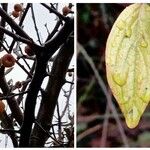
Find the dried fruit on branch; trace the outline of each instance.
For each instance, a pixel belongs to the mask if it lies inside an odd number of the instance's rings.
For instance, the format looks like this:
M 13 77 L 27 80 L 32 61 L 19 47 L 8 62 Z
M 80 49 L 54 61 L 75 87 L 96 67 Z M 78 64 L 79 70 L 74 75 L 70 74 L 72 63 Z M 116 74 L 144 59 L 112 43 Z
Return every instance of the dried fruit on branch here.
M 29 47 L 31 46 L 26 45 L 25 48 L 25 53 L 29 56 L 33 56 L 34 54 L 33 50 Z
M 68 15 L 71 11 L 72 10 L 68 7 L 67 6 L 63 7 L 62 11 L 64 16 Z
M 12 16 L 16 18 L 19 17 L 20 13 L 16 11 L 12 11 Z
M 107 79 L 114 96 L 116 99 L 125 117 L 126 122 L 129 128 L 135 128 L 138 124 L 140 119 L 150 100 L 150 6 L 147 4 L 132 4 L 123 11 L 118 18 L 114 24 L 111 31 L 107 41 L 106 52 L 106 61 Z
M 14 10 L 17 12 L 19 12 L 23 10 L 22 5 L 20 4 L 15 4 L 14 6 Z
M 21 88 L 22 86 L 22 82 L 18 81 L 15 83 L 15 88 Z
M 10 67 L 14 66 L 16 60 L 15 59 L 11 54 L 5 54 L 1 59 L 1 61 L 4 67 Z
M 0 114 L 4 112 L 5 108 L 5 104 L 0 100 Z

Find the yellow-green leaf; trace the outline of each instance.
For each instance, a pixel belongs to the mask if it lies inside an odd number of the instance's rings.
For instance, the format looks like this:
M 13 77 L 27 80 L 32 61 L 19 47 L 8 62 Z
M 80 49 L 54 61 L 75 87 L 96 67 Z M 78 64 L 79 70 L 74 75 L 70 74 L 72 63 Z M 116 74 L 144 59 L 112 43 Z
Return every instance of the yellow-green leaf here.
M 119 16 L 113 26 L 108 38 L 106 48 L 106 63 L 107 79 L 114 96 L 116 99 L 120 107 L 123 114 L 124 114 L 127 125 L 130 128 L 135 128 L 138 124 L 141 117 L 144 111 L 150 100 L 150 6 L 147 4 L 133 4 L 128 7 L 124 9 L 124 10 Z

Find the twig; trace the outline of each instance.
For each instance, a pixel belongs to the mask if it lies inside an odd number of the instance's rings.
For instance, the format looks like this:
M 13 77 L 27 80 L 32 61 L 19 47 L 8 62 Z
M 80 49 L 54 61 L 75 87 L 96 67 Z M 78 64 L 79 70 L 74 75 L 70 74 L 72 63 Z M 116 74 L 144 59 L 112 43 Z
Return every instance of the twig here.
M 57 108 L 58 122 L 58 133 L 59 141 L 61 141 L 61 123 L 62 125 L 61 120 L 60 114 L 58 100 L 56 105 L 57 107 L 55 108 Z
M 90 83 L 88 80 L 89 85 L 88 83 L 88 86 L 86 86 L 84 94 L 83 93 L 82 97 L 80 97 L 78 101 L 80 101 L 78 103 L 78 107 L 80 107 L 81 103 L 87 98 L 90 92 L 90 91 L 94 84 L 96 80 L 95 81 L 95 77 L 92 77 L 92 79 L 90 79 Z
M 22 56 L 20 57 L 18 57 L 18 61 L 21 57 L 27 66 L 29 70 L 30 69 L 31 69 L 30 65 L 28 64 L 26 60 L 23 56 L 23 54 L 19 45 L 20 51 Z
M 48 53 L 49 58 L 53 55 L 60 46 L 65 42 L 66 42 L 67 38 L 71 35 L 72 35 L 74 27 L 74 18 L 67 18 L 67 20 L 63 27 L 62 27 L 53 39 L 48 40 L 45 44 L 45 48 L 49 50 Z M 73 41 L 73 38 L 72 39 Z
M 23 120 L 23 115 L 19 106 L 15 98 L 13 97 L 9 99 L 7 99 L 7 102 L 9 106 L 13 116 L 21 127 Z M 4 75 L 4 67 L 1 67 L 0 70 L 0 87 L 4 95 L 6 95 L 10 94 L 10 89 L 6 81 L 6 79 Z
M 31 76 L 30 72 L 28 72 L 22 64 L 17 61 L 16 62 L 18 65 L 19 66 L 23 69 L 21 70 L 24 70 L 27 75 L 31 78 L 32 78 L 32 74 Z
M 59 27 L 60 27 L 61 23 L 60 19 L 56 24 L 54 28 L 50 34 L 48 36 L 45 42 L 46 42 L 52 38 L 56 33 L 57 32 Z
M 3 9 L 4 9 L 7 13 L 8 5 L 7 3 L 1 3 Z M 1 18 L 0 25 L 0 26 L 5 27 L 5 25 L 6 23 L 4 18 Z M 4 37 L 4 33 L 0 31 L 0 41 L 3 41 Z M 1 51 L 1 47 L 0 45 L 0 49 Z
M 96 68 L 92 60 L 87 53 L 83 47 L 78 43 L 77 46 L 78 50 L 80 50 L 80 51 L 85 58 L 87 62 L 88 62 L 92 69 L 94 73 L 99 85 L 106 97 L 108 104 L 108 105 L 114 116 L 118 126 L 123 142 L 125 147 L 126 147 L 130 146 L 128 144 L 127 138 L 125 134 L 124 130 L 120 121 L 118 114 L 114 105 L 111 99 L 111 96 L 108 91 L 106 87 L 104 82 L 103 81 Z
M 42 127 L 38 122 L 39 121 L 35 121 L 36 124 L 47 134 L 48 134 L 49 137 L 53 139 L 56 143 L 61 144 L 63 143 L 59 141 L 51 136 L 51 134 Z
M 19 24 L 20 28 L 21 27 L 26 16 L 31 4 L 29 3 L 28 3 L 22 16 L 21 17 Z M 13 40 L 10 46 L 9 50 L 10 54 L 11 52 L 12 51 L 15 44 L 15 40 Z
M 32 17 L 34 24 L 34 25 L 36 32 L 38 40 L 40 44 L 41 46 L 42 44 L 39 34 L 37 26 L 34 12 L 33 8 L 33 4 L 31 4 L 31 11 Z
M 47 4 L 41 3 L 41 5 L 42 5 L 46 8 L 51 12 L 53 13 L 61 19 L 65 21 L 67 21 L 67 17 L 66 17 L 58 12 L 58 11 L 48 6 Z
M 65 83 L 68 83 L 72 85 L 75 83 L 70 81 L 65 80 Z
M 16 22 L 14 21 L 13 20 L 1 7 L 0 10 L 0 16 L 5 19 L 5 20 L 12 28 L 13 29 L 15 30 L 17 34 L 29 40 L 31 39 L 27 34 L 26 32 L 22 30 L 22 28 L 18 26 Z
M 28 85 L 28 84 L 31 80 L 30 76 L 28 74 L 28 76 L 25 81 L 25 83 L 24 83 L 22 88 L 21 91 L 21 92 L 25 91 Z M 23 95 L 19 95 L 19 97 L 17 99 L 18 104 L 20 104 L 23 98 Z M 35 62 L 34 62 L 30 71 L 31 76 L 32 75 L 34 71 L 35 67 Z
M 60 115 L 61 119 L 62 119 L 65 114 L 66 111 L 69 106 L 69 103 L 70 97 L 72 93 L 73 88 L 73 84 L 71 84 L 69 88 L 69 91 L 68 96 L 66 93 L 65 96 L 67 100 L 66 104 L 63 111 L 62 112 L 61 117 Z M 74 83 L 74 75 L 71 82 Z
M 17 94 L 12 93 L 12 94 L 6 96 L 0 97 L 0 100 L 13 98 L 14 97 L 19 95 L 23 95 L 29 92 L 27 91 L 23 91 L 25 92 L 15 93 Z
M 9 116 L 7 114 L 5 110 L 1 115 L 1 119 L 3 126 L 3 128 L 10 129 L 14 130 L 13 123 Z M 18 147 L 18 142 L 16 136 L 17 136 L 15 132 L 8 132 L 7 134 L 9 135 L 12 141 L 14 147 Z
M 27 71 L 24 66 L 17 61 L 16 62 L 18 65 L 19 66 L 27 73 L 30 78 L 32 78 L 32 74 L 31 76 L 30 72 Z M 8 54 L 9 52 L 2 42 L 0 40 L 0 44 L 4 49 Z
M 109 112 L 109 108 L 107 104 L 106 109 L 105 116 L 105 120 L 103 122 L 102 135 L 101 136 L 100 147 L 105 147 L 106 145 L 107 136 L 108 128 L 108 118 L 109 120 L 108 116 Z
M 81 141 L 82 139 L 91 134 L 101 129 L 103 127 L 99 124 L 95 126 L 88 129 L 77 136 L 77 142 Z
M 7 133 L 5 132 L 10 133 L 11 132 L 16 133 L 20 133 L 20 130 L 8 129 L 0 129 L 1 134 L 2 133 Z
M 9 52 L 2 42 L 1 40 L 0 43 L 0 45 L 8 54 Z
M 0 31 L 1 31 L 8 35 L 17 41 L 20 41 L 27 44 L 32 44 L 32 41 L 18 35 L 13 33 L 14 32 L 10 32 L 10 31 L 5 29 L 4 27 L 0 26 Z

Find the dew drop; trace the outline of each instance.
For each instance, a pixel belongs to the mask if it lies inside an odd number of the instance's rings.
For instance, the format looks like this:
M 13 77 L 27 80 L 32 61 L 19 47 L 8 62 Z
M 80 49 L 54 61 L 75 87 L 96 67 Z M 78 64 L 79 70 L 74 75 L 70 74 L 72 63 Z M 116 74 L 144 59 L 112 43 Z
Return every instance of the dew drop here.
M 116 45 L 115 41 L 112 41 L 111 45 L 112 47 L 116 47 Z
M 148 44 L 143 38 L 141 42 L 140 41 L 140 46 L 144 48 L 147 48 Z
M 126 83 L 128 74 L 126 71 L 126 73 L 122 72 L 119 72 L 117 71 L 113 73 L 112 77 L 114 82 L 120 86 L 122 86 Z
M 125 36 L 129 38 L 130 37 L 131 37 L 132 32 L 131 28 L 127 28 L 125 34 Z
M 125 21 L 121 20 L 117 23 L 117 27 L 121 30 L 123 30 L 124 29 L 126 24 Z
M 149 101 L 150 99 L 150 89 L 147 87 L 146 87 L 141 91 L 140 91 L 139 95 L 140 93 L 140 98 L 145 102 Z
M 126 115 L 126 122 L 129 128 L 134 128 L 138 125 L 140 118 L 139 113 L 136 107 L 134 105 L 128 112 Z

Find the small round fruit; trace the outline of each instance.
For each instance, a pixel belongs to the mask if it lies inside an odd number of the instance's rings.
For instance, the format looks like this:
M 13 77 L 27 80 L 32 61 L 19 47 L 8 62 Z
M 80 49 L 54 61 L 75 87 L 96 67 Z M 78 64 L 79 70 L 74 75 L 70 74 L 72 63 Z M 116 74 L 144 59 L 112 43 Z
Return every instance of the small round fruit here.
M 20 13 L 16 11 L 12 11 L 12 16 L 16 18 L 19 17 Z
M 22 87 L 22 83 L 19 81 L 18 80 L 15 84 L 15 88 L 21 88 Z
M 2 63 L 4 67 L 10 67 L 14 66 L 16 60 L 15 59 L 11 54 L 5 54 L 1 59 Z
M 5 108 L 5 104 L 0 100 L 0 114 L 4 112 Z
M 0 67 L 2 64 L 1 58 L 0 57 Z
M 23 10 L 22 5 L 20 4 L 15 4 L 14 6 L 14 10 L 17 12 L 19 12 Z
M 65 6 L 66 7 L 63 7 L 62 11 L 64 16 L 65 16 L 72 11 L 71 10 L 69 7 Z
M 69 72 L 68 75 L 70 78 L 72 76 L 72 72 Z
M 29 47 L 31 46 L 26 45 L 28 46 L 25 46 L 25 53 L 29 56 L 33 56 L 34 54 L 33 50 Z

